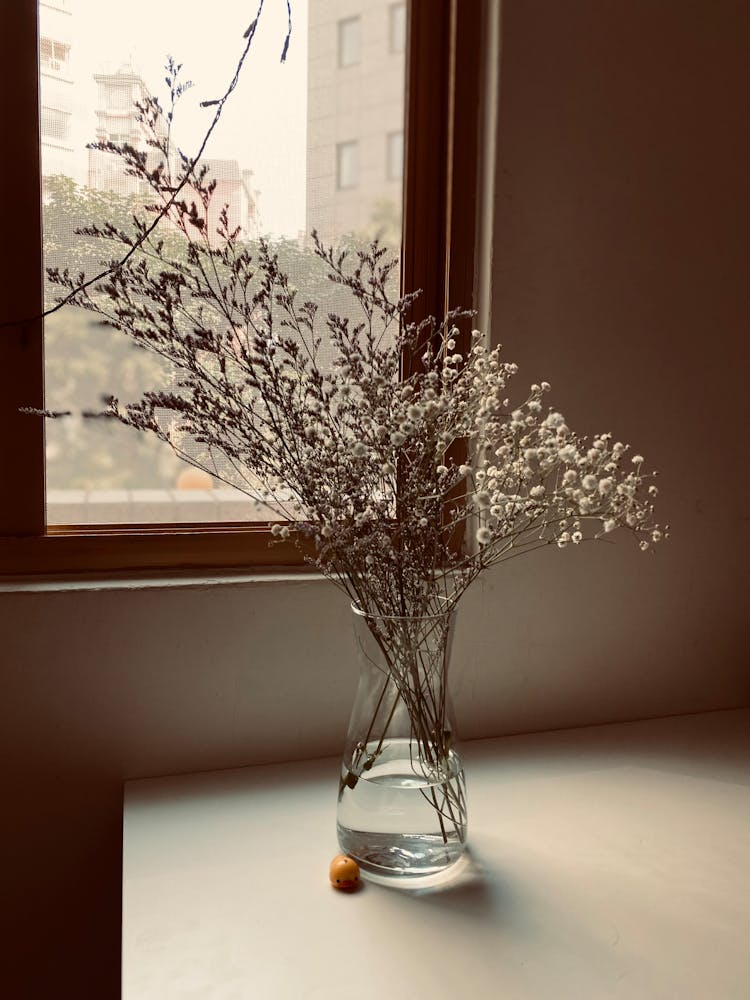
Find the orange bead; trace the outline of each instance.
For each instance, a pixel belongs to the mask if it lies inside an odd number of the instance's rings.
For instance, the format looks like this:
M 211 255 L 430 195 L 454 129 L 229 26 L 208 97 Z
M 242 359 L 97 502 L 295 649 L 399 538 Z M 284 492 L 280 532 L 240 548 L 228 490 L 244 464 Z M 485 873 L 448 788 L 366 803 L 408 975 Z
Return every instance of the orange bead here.
M 331 862 L 329 870 L 329 878 L 333 887 L 339 890 L 348 891 L 352 891 L 356 889 L 361 885 L 359 868 L 356 862 L 351 858 L 345 855 L 337 855 Z

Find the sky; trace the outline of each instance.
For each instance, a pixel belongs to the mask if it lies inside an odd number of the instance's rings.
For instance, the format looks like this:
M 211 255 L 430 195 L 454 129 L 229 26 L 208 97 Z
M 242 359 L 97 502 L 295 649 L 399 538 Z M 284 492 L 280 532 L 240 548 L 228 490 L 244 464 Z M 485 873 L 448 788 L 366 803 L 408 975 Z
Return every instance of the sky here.
M 216 109 L 199 109 L 200 101 L 221 97 L 231 79 L 244 46 L 243 33 L 257 13 L 259 0 L 215 0 L 211 3 L 181 0 L 68 0 L 72 12 L 71 31 L 73 71 L 80 88 L 80 105 L 92 108 L 96 98 L 91 74 L 101 70 L 112 70 L 129 61 L 165 105 L 164 65 L 168 54 L 183 65 L 183 74 L 195 84 L 184 96 L 175 119 L 175 137 L 187 156 L 196 152 Z M 286 63 L 280 62 L 288 21 L 286 0 L 265 0 L 257 31 L 237 88 L 228 103 L 206 151 L 208 157 L 237 159 L 241 167 L 254 170 L 254 186 L 259 189 L 262 229 L 269 234 L 293 236 L 305 228 L 305 154 L 307 51 L 307 0 L 292 0 L 292 34 Z

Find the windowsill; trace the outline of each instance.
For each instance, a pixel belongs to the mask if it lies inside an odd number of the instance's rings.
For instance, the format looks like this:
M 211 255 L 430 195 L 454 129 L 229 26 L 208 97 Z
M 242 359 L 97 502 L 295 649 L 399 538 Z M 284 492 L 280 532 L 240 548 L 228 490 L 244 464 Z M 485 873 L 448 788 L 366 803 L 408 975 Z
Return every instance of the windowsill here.
M 16 577 L 0 577 L 0 593 L 40 593 L 84 591 L 113 591 L 195 589 L 255 584 L 307 582 L 326 579 L 314 568 L 278 566 L 280 567 L 259 567 L 251 571 L 215 571 L 197 572 L 193 570 L 156 572 L 139 574 L 131 573 L 118 573 Z
M 128 782 L 125 791 L 123 986 L 124 1000 L 185 995 L 289 998 L 413 1000 L 414 996 L 464 996 L 468 985 L 476 998 L 604 997 L 709 996 L 730 1000 L 748 996 L 746 930 L 750 916 L 749 812 L 750 709 L 477 742 L 466 745 L 471 861 L 444 891 L 396 891 L 370 883 L 354 897 L 335 893 L 327 883 L 327 863 L 336 852 L 334 819 L 338 759 Z

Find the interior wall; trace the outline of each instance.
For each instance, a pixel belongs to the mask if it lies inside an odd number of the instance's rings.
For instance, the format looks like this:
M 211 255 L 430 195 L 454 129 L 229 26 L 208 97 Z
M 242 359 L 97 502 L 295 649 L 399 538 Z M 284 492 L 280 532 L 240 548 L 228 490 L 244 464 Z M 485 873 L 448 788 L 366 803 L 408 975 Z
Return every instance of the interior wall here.
M 750 701 L 743 637 L 743 560 L 747 539 L 743 382 L 748 355 L 744 337 L 750 312 L 745 271 L 750 165 L 744 101 L 750 89 L 749 8 L 723 0 L 688 3 L 669 0 L 506 0 L 503 10 L 498 154 L 492 272 L 493 326 L 527 382 L 547 378 L 572 427 L 611 431 L 634 444 L 662 473 L 660 507 L 673 526 L 672 540 L 653 558 L 635 551 L 626 539 L 582 550 L 544 551 L 492 572 L 468 595 L 459 619 L 454 652 L 454 701 L 464 738 L 741 705 Z M 2 680 L 0 743 L 6 765 L 3 933 L 9 958 L 2 975 L 17 997 L 53 995 L 61 983 L 80 996 L 116 996 L 119 937 L 119 807 L 122 778 L 338 752 L 356 682 L 348 607 L 340 594 L 322 580 L 288 579 L 173 586 L 46 586 L 0 589 Z
M 750 6 L 734 0 L 679 2 L 675 0 L 506 0 L 503 6 L 503 51 L 496 176 L 492 304 L 493 338 L 520 367 L 521 386 L 545 379 L 552 384 L 551 400 L 579 432 L 611 431 L 660 471 L 657 514 L 671 525 L 671 539 L 651 557 L 621 552 L 622 541 L 550 562 L 545 575 L 525 578 L 539 592 L 540 610 L 533 641 L 549 643 L 557 630 L 557 661 L 564 673 L 576 657 L 585 671 L 601 669 L 618 689 L 669 686 L 678 702 L 701 673 L 708 689 L 719 673 L 733 674 L 738 691 L 748 691 L 748 656 L 745 638 L 749 476 L 745 435 L 750 315 L 747 242 L 750 229 L 750 135 L 745 118 L 750 83 Z

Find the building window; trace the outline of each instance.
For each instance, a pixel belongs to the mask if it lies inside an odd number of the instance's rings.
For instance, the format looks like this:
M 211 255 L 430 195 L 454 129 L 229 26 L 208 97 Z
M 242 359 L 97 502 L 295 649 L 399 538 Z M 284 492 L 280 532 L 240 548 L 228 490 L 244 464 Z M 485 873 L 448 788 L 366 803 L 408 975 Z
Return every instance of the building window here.
M 354 17 L 338 21 L 338 67 L 343 68 L 358 64 L 360 60 L 360 17 Z
M 400 181 L 403 176 L 403 131 L 398 131 L 387 134 L 386 163 L 386 171 L 387 179 L 393 181 Z
M 359 180 L 359 144 L 355 140 L 337 144 L 336 151 L 337 158 L 336 171 L 336 183 L 337 189 L 342 190 L 356 188 Z
M 109 105 L 112 109 L 119 110 L 132 110 L 133 98 L 131 86 L 127 84 L 122 85 L 113 85 L 109 97 Z
M 59 142 L 66 142 L 69 136 L 71 115 L 67 112 L 48 107 L 41 107 L 40 128 L 42 137 L 48 139 Z
M 389 11 L 389 48 L 392 53 L 404 53 L 406 44 L 406 4 L 402 2 L 391 4 Z
M 69 60 L 70 46 L 65 43 L 47 38 L 43 37 L 40 40 L 40 67 L 45 70 L 61 71 L 67 64 Z

